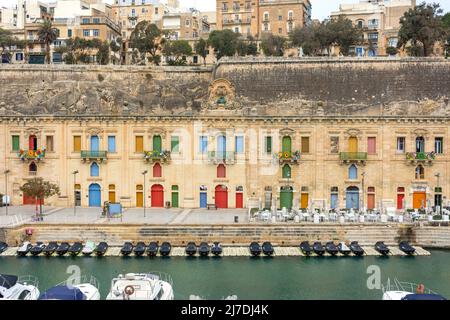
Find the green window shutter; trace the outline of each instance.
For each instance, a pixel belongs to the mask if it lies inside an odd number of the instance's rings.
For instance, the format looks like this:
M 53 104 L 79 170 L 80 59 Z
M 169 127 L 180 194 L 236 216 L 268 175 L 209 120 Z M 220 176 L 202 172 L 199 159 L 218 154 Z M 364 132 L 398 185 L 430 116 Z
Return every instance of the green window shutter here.
M 291 154 L 291 138 L 288 136 L 284 136 L 282 142 L 282 151 L 283 153 L 287 153 Z
M 286 164 L 282 169 L 282 178 L 291 178 L 291 170 L 290 166 Z
M 272 151 L 272 138 L 271 136 L 267 136 L 266 139 L 266 153 L 271 153 Z
M 12 138 L 12 150 L 15 151 L 19 151 L 20 149 L 20 143 L 19 136 L 17 135 L 13 135 Z
M 171 139 L 171 152 L 176 153 L 180 152 L 179 151 L 179 137 L 177 136 L 172 136 Z
M 162 145 L 161 136 L 158 135 L 153 137 L 153 150 L 156 151 L 161 152 L 162 150 Z

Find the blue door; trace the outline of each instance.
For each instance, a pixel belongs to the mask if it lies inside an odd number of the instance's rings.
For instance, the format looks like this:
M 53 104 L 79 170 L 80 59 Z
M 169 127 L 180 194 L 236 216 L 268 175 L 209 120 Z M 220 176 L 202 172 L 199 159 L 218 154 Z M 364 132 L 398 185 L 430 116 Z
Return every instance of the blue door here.
M 364 54 L 363 48 L 359 47 L 357 47 L 356 50 L 356 54 L 358 57 L 362 57 Z
M 100 185 L 96 184 L 91 184 L 89 187 L 89 207 L 101 207 L 101 190 Z
M 90 141 L 90 143 L 91 151 L 99 151 L 99 140 L 98 136 L 91 136 Z
M 201 192 L 200 195 L 200 208 L 206 208 L 207 206 L 207 193 L 205 192 Z
M 222 159 L 226 158 L 225 157 L 226 147 L 226 137 L 222 135 L 218 137 L 218 139 L 217 144 L 218 142 L 217 149 L 217 158 Z
M 346 208 L 349 209 L 353 208 L 354 209 L 359 209 L 359 189 L 356 187 L 350 187 L 347 189 L 346 196 Z
M 331 198 L 330 207 L 331 209 L 335 209 L 337 205 L 338 199 L 338 194 L 331 194 Z

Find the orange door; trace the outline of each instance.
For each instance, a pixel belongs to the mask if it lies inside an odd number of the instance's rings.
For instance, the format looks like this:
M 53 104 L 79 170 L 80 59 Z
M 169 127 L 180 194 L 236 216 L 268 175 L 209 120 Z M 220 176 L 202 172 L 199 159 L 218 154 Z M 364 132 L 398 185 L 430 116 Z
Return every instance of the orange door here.
M 243 208 L 243 193 L 236 193 L 236 208 Z
M 159 185 L 153 185 L 151 189 L 151 206 L 154 207 L 164 207 L 164 199 L 163 186 Z
M 307 209 L 309 204 L 309 198 L 308 194 L 304 193 L 302 194 L 301 195 L 301 209 Z
M 375 195 L 373 194 L 368 194 L 367 210 L 368 209 L 374 209 L 375 207 Z
M 136 192 L 136 207 L 141 208 L 143 207 L 143 192 Z
M 414 209 L 418 209 L 425 208 L 426 204 L 426 193 L 424 192 L 415 192 L 413 195 L 413 207 Z

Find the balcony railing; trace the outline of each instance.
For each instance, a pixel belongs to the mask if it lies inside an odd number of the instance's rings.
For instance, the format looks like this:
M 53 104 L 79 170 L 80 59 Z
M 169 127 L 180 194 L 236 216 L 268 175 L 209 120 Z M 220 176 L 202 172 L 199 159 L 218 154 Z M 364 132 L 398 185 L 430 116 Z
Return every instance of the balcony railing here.
M 29 160 L 35 160 L 39 161 L 44 158 L 45 158 L 45 151 L 46 151 L 45 147 L 34 150 L 20 150 L 18 154 L 18 156 L 22 161 Z
M 344 162 L 358 161 L 365 162 L 367 159 L 367 152 L 341 152 L 340 155 L 340 160 Z
M 102 162 L 107 160 L 107 151 L 81 151 L 81 157 L 83 160 L 84 161 L 98 161 Z
M 153 163 L 154 162 L 161 162 L 166 163 L 170 161 L 171 159 L 171 151 L 166 150 L 164 151 L 154 150 L 152 151 L 144 151 L 144 157 L 145 161 Z
M 236 155 L 235 152 L 231 151 L 221 152 L 211 151 L 213 152 L 208 152 L 208 161 L 211 163 L 217 164 L 222 163 L 226 163 L 230 164 L 235 162 Z
M 275 156 L 279 161 L 280 165 L 287 163 L 296 164 L 298 164 L 300 160 L 301 156 L 300 151 L 297 151 L 293 152 L 280 152 L 275 154 Z
M 434 159 L 435 161 L 436 155 L 436 153 L 434 152 L 427 152 L 429 153 L 423 152 L 409 152 L 411 153 L 406 153 L 406 160 L 414 163 L 417 162 L 427 162 L 432 163 Z

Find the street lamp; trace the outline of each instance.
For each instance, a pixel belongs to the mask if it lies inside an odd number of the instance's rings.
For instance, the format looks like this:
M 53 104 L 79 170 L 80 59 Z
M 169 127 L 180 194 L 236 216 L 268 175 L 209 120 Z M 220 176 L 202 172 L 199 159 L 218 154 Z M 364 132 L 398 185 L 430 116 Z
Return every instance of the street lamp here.
M 5 177 L 5 188 L 6 198 L 5 196 L 6 202 L 6 217 L 8 214 L 8 208 L 9 204 L 10 200 L 9 202 L 8 191 L 8 175 L 10 172 L 10 170 L 6 170 L 4 171 Z
M 80 172 L 77 170 L 72 173 L 74 176 L 74 216 L 76 216 L 76 200 L 77 202 L 76 195 L 76 174 L 77 174 Z
M 439 204 L 439 214 L 442 214 L 442 196 L 440 188 L 440 173 L 436 173 L 435 176 L 437 179 L 437 185 L 435 191 L 435 211 L 438 208 L 436 208 Z M 436 192 L 439 192 L 439 195 L 436 195 Z M 436 201 L 436 200 L 440 199 L 439 200 L 441 201 Z
M 363 211 L 364 209 L 364 204 L 365 204 L 364 200 L 365 188 L 364 190 L 365 186 L 364 188 L 365 177 L 366 173 L 363 171 L 361 175 L 362 177 L 362 203 L 361 207 Z
M 147 170 L 146 170 L 142 172 L 143 178 L 144 176 L 143 193 L 143 199 L 144 215 L 144 219 L 146 216 L 146 192 L 145 194 L 146 188 L 146 179 L 145 177 L 148 172 Z

